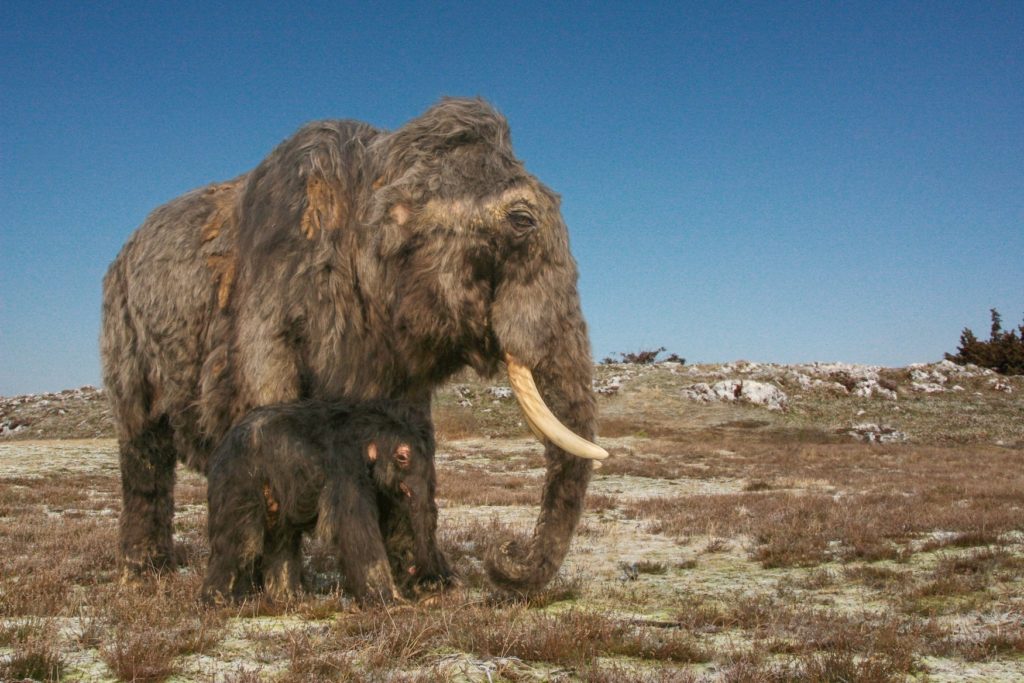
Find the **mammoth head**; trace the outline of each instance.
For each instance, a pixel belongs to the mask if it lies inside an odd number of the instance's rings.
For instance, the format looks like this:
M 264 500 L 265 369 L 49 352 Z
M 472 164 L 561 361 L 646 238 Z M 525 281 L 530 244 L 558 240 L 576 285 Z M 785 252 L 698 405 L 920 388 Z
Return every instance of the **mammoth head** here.
M 403 357 L 422 366 L 413 374 L 447 373 L 467 363 L 488 376 L 504 361 L 516 396 L 532 431 L 561 451 L 592 460 L 607 457 L 605 450 L 592 443 L 593 400 L 590 393 L 591 358 L 576 286 L 577 273 L 558 196 L 529 174 L 513 153 L 508 125 L 504 118 L 482 100 L 446 99 L 418 118 L 375 142 L 379 165 L 368 222 L 379 226 L 377 252 L 382 263 L 387 263 L 396 284 L 391 294 Z M 535 375 L 563 418 L 554 417 L 538 388 Z

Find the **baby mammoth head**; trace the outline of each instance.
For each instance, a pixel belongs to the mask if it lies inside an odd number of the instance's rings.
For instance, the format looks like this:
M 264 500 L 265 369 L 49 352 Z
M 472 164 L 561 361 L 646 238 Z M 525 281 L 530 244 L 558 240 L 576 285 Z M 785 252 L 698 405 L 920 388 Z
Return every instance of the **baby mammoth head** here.
M 379 488 L 406 499 L 410 502 L 421 502 L 431 497 L 430 487 L 433 479 L 433 467 L 429 457 L 414 445 L 411 441 L 394 438 L 377 438 L 369 442 L 366 447 L 366 456 L 371 468 L 376 483 Z
M 407 420 L 404 424 L 385 425 L 377 424 L 365 442 L 364 453 L 377 491 L 382 522 L 388 527 L 387 542 L 389 558 L 396 574 L 412 578 L 430 574 L 436 569 L 438 555 L 434 546 L 438 511 L 434 498 L 436 485 L 434 462 L 434 443 L 429 428 L 417 430 L 417 422 Z

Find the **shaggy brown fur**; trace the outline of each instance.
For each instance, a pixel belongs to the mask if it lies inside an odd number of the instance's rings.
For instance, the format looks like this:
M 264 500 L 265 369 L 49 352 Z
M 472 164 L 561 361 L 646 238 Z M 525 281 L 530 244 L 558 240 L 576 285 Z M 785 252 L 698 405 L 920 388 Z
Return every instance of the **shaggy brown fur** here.
M 424 581 L 443 580 L 451 574 L 442 557 L 434 552 L 437 514 L 432 429 L 421 417 L 388 403 L 351 404 L 305 401 L 254 410 L 230 431 L 211 457 L 208 475 L 210 557 L 202 594 L 209 600 L 242 598 L 261 587 L 274 599 L 288 599 L 301 591 L 301 534 L 316 527 L 317 533 L 336 553 L 346 590 L 356 598 L 390 601 L 399 597 L 392 570 L 404 585 L 410 577 Z M 387 549 L 381 532 L 398 527 L 410 529 L 408 537 L 393 534 Z
M 576 287 L 577 273 L 556 196 L 527 172 L 513 154 L 506 120 L 481 100 L 447 99 L 392 133 L 354 121 L 312 122 L 282 143 L 254 170 L 228 184 L 194 191 L 156 210 L 127 243 L 105 278 L 102 343 L 104 375 L 118 425 L 124 502 L 121 524 L 121 553 L 130 566 L 166 565 L 170 561 L 174 458 L 205 471 L 208 454 L 234 421 L 256 407 L 308 398 L 397 399 L 416 404 L 427 415 L 433 390 L 463 366 L 490 375 L 507 352 L 531 368 L 552 411 L 571 429 L 589 440 L 595 435 L 590 350 Z M 490 575 L 501 586 L 524 589 L 543 586 L 560 567 L 581 512 L 592 465 L 546 443 L 548 469 L 534 538 L 527 549 L 506 544 L 490 558 Z

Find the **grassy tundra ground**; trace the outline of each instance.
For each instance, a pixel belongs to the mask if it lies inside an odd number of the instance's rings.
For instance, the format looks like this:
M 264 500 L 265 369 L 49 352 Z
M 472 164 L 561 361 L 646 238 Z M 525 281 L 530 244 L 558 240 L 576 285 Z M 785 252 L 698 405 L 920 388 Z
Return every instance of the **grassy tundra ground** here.
M 115 445 L 108 433 L 103 401 L 88 391 L 2 401 L 0 420 L 13 435 L 0 442 L 0 680 L 419 680 L 758 681 L 1021 680 L 1024 676 L 1024 380 L 937 366 L 885 370 L 835 365 L 777 367 L 739 363 L 726 366 L 598 366 L 602 442 L 614 455 L 594 477 L 584 518 L 561 576 L 544 592 L 527 598 L 494 594 L 482 572 L 481 557 L 491 540 L 532 528 L 543 474 L 543 458 L 506 393 L 470 376 L 443 391 L 436 403 L 441 542 L 462 576 L 462 586 L 424 605 L 359 611 L 338 594 L 328 557 L 314 545 L 308 554 L 315 592 L 295 604 L 206 609 L 195 602 L 206 557 L 204 481 L 179 469 L 176 532 L 183 567 L 176 573 L 141 582 L 122 583 L 115 561 L 119 486 Z M 749 402 L 773 401 L 781 410 Z

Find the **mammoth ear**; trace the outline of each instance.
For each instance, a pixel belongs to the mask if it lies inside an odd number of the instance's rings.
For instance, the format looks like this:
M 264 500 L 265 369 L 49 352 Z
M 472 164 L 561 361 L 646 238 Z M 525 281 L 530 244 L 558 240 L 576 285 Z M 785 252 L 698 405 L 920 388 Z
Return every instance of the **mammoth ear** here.
M 400 468 L 408 467 L 411 459 L 411 448 L 407 443 L 402 443 L 395 449 L 394 457 Z
M 371 441 L 367 446 L 366 450 L 366 454 L 368 459 L 370 463 L 374 463 L 378 457 L 378 453 L 377 448 L 375 443 Z

